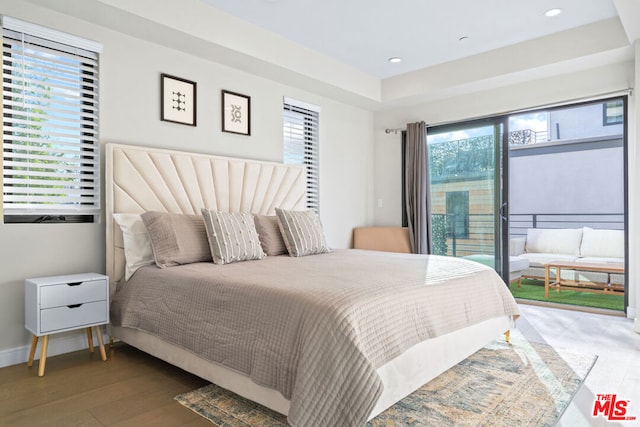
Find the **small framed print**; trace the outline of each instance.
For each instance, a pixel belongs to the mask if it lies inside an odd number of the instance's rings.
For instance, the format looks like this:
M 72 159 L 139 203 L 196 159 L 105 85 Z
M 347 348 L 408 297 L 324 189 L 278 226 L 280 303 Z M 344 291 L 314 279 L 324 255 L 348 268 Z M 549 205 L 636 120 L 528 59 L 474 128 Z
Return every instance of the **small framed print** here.
M 227 132 L 245 135 L 250 135 L 250 124 L 251 114 L 250 97 L 245 95 L 224 90 L 222 90 L 222 131 Z
M 196 126 L 197 109 L 196 96 L 196 82 L 191 81 L 166 74 L 161 74 L 161 120 L 185 125 Z

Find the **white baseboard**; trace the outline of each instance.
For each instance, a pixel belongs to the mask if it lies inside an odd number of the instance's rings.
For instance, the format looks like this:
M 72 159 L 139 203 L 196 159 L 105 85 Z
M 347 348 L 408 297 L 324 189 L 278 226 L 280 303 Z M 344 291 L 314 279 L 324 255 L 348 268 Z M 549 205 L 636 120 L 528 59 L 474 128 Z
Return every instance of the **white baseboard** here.
M 629 307 L 631 306 L 627 307 L 627 318 L 635 320 L 634 321 L 634 331 L 638 333 L 640 333 L 640 317 L 635 307 Z
M 87 349 L 87 338 L 84 330 L 80 330 L 74 333 L 56 334 L 50 334 L 47 352 L 47 357 L 54 356 L 84 349 Z M 13 365 L 27 363 L 30 347 L 30 345 L 27 345 L 7 350 L 0 350 L 0 368 Z M 42 336 L 39 341 L 35 356 L 35 360 L 39 360 L 41 347 Z M 104 343 L 108 343 L 109 337 L 103 333 Z M 94 345 L 97 346 L 97 341 L 94 334 Z

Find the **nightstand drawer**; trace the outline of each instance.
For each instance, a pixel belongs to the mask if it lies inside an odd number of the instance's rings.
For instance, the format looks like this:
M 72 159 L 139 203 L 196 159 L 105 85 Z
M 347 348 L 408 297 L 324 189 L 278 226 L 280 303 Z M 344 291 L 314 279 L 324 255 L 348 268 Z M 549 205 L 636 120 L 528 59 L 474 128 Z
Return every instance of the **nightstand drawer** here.
M 64 283 L 40 287 L 40 308 L 42 309 L 65 306 L 90 302 L 106 300 L 108 291 L 107 280 L 95 280 L 71 283 Z
M 87 303 L 77 306 L 65 306 L 40 310 L 41 331 L 43 334 L 69 328 L 75 328 L 86 327 L 97 324 L 107 323 L 107 300 Z

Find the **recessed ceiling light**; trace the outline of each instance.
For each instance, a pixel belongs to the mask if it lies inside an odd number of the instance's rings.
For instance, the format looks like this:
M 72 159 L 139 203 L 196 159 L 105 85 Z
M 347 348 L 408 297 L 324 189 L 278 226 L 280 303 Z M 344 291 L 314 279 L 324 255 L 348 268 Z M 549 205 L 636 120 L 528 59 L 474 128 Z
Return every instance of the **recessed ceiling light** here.
M 398 63 L 402 62 L 402 58 L 398 57 L 392 57 L 388 59 L 389 62 L 394 63 Z
M 554 9 L 550 9 L 544 12 L 544 15 L 548 17 L 553 17 L 558 15 L 562 13 L 562 9 L 558 8 L 552 8 Z

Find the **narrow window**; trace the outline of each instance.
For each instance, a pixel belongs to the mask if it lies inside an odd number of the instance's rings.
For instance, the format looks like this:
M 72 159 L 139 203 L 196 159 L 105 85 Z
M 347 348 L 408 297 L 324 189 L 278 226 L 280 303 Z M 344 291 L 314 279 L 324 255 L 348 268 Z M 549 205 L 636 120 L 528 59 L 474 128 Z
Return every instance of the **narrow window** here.
M 100 212 L 99 153 L 98 130 L 99 122 L 98 103 L 98 55 L 101 50 L 100 44 L 74 36 L 7 17 L 2 17 L 2 49 L 3 131 L 2 139 L 3 157 L 2 203 L 4 222 L 92 222 Z
M 307 208 L 319 212 L 319 118 L 320 109 L 321 108 L 285 97 L 283 115 L 284 145 L 284 163 L 304 165 L 306 169 L 307 185 Z
M 469 191 L 453 191 L 451 192 L 446 192 L 446 223 L 447 233 L 450 238 L 469 239 Z
M 603 105 L 603 125 L 605 126 L 618 124 L 622 124 L 624 121 L 624 117 L 623 100 L 615 100 L 617 101 L 605 102 Z

